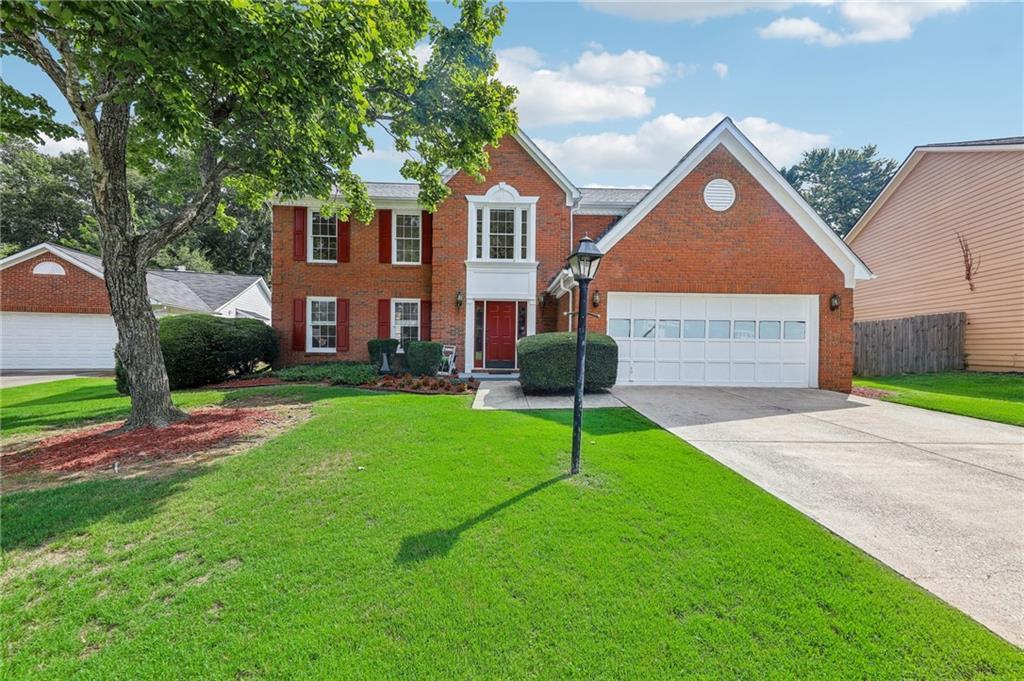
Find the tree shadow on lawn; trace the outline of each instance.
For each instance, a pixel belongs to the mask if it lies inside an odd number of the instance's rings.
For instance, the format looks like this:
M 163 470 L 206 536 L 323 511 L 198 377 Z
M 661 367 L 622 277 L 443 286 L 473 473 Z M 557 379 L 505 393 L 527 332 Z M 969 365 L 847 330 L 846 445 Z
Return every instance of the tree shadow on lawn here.
M 538 484 L 500 503 L 493 506 L 453 527 L 434 530 L 403 538 L 394 562 L 400 565 L 424 561 L 429 559 L 446 555 L 451 551 L 463 532 L 489 519 L 509 507 L 561 481 L 569 478 L 569 474 L 561 474 Z
M 188 481 L 207 472 L 209 468 L 194 467 L 165 477 L 155 478 L 145 476 L 87 481 L 51 488 L 5 494 L 3 500 L 3 530 L 0 545 L 3 551 L 40 546 L 58 538 L 81 532 L 98 521 L 110 517 L 121 523 L 128 524 L 145 518 L 155 513 L 166 499 L 185 489 Z

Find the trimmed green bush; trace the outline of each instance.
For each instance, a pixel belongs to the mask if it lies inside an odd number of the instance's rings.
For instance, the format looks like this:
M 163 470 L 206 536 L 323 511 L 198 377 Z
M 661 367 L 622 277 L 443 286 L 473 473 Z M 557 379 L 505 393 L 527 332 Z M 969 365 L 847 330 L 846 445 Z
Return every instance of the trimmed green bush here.
M 256 320 L 226 318 L 200 314 L 187 314 L 159 319 L 160 344 L 171 389 L 192 388 L 225 380 L 233 373 L 239 375 L 253 372 L 259 364 L 272 362 L 277 357 L 278 345 L 276 333 L 272 328 Z M 128 393 L 127 375 L 119 360 L 115 366 L 116 383 L 119 391 Z
M 311 364 L 301 364 L 274 371 L 274 376 L 285 381 L 308 382 L 321 382 L 326 381 L 336 385 L 360 385 L 373 381 L 377 376 L 377 370 L 370 364 L 362 362 L 336 361 Z
M 367 345 L 372 365 L 379 369 L 382 365 L 382 356 L 386 353 L 388 357 L 388 362 L 391 369 L 395 368 L 395 358 L 399 343 L 398 339 L 373 339 L 369 341 Z
M 539 334 L 522 338 L 517 343 L 519 370 L 519 380 L 525 392 L 531 394 L 572 392 L 575 384 L 576 334 L 567 332 Z M 610 336 L 599 333 L 587 333 L 585 391 L 606 390 L 615 384 L 618 359 L 618 346 Z
M 442 343 L 428 341 L 414 341 L 409 343 L 406 349 L 406 365 L 410 374 L 417 376 L 434 376 L 440 368 L 442 361 Z

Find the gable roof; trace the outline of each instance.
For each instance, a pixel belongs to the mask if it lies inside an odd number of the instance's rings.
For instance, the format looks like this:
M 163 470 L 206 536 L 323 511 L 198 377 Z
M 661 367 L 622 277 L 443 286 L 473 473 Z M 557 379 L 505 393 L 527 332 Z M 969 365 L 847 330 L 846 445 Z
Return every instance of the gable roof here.
M 582 187 L 581 192 L 581 198 L 575 211 L 575 215 L 624 215 L 644 197 L 651 190 L 647 188 L 591 187 Z
M 630 210 L 598 240 L 597 246 L 606 253 L 610 250 L 652 211 L 700 162 L 719 146 L 724 146 L 741 165 L 757 180 L 844 274 L 846 286 L 853 288 L 856 281 L 874 278 L 869 269 L 850 248 L 816 213 L 782 176 L 779 172 L 739 129 L 730 118 L 726 117 L 690 149 L 670 171 Z
M 851 244 L 912 171 L 927 153 L 995 152 L 1002 151 L 1024 151 L 1024 137 L 1005 137 L 991 139 L 921 145 L 914 147 L 895 174 L 844 238 L 847 244 Z
M 182 271 L 147 270 L 147 286 L 151 304 L 193 311 L 212 313 L 254 285 L 258 285 L 264 280 L 258 275 L 215 274 Z M 103 279 L 103 263 L 100 257 L 53 243 L 43 242 L 0 260 L 0 270 L 48 252 L 99 278 Z M 266 291 L 266 284 L 262 282 L 262 288 Z

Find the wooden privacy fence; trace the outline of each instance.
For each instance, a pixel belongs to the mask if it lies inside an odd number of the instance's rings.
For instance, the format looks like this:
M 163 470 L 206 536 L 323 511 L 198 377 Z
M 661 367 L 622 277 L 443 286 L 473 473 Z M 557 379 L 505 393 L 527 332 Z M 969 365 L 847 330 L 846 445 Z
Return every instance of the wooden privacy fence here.
M 854 373 L 863 376 L 881 376 L 905 373 L 922 373 L 955 370 L 961 370 L 965 367 L 964 337 L 966 325 L 966 312 L 953 312 L 883 320 L 858 322 L 854 324 Z

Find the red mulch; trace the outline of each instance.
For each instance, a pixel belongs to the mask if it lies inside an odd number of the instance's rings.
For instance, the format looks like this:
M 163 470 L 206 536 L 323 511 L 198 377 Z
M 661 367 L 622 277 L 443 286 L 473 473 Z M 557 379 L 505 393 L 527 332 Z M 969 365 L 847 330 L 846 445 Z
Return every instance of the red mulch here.
M 854 395 L 876 399 L 884 399 L 895 394 L 894 392 L 880 389 L 861 387 L 854 387 L 851 392 Z
M 225 389 L 255 387 L 259 387 L 277 385 L 285 383 L 278 378 L 271 376 L 264 377 L 233 379 L 209 386 L 202 389 Z
M 177 455 L 202 451 L 245 435 L 276 419 L 273 413 L 262 409 L 209 407 L 191 411 L 188 418 L 161 429 L 146 427 L 123 433 L 114 433 L 121 424 L 108 424 L 44 439 L 31 449 L 2 456 L 3 471 L 8 474 L 33 471 L 72 472 L 95 468 L 112 466 L 115 461 L 125 464 L 140 460 L 148 461 L 168 458 Z

